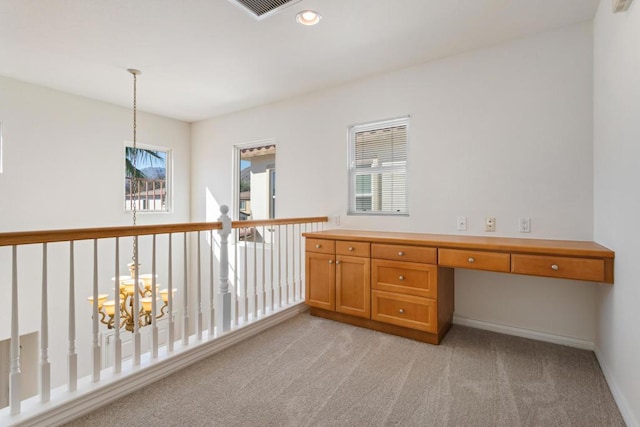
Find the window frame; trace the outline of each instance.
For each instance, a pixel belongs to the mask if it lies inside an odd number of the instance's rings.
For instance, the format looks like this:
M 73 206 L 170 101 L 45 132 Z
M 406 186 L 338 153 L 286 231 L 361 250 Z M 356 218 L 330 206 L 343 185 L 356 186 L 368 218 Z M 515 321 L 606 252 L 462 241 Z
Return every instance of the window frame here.
M 348 181 L 349 183 L 347 215 L 378 216 L 409 216 L 409 159 L 410 137 L 410 115 L 390 119 L 380 120 L 352 125 L 348 127 Z M 405 210 L 400 212 L 386 211 L 365 211 L 357 209 L 357 197 L 361 197 L 366 193 L 358 193 L 356 184 L 357 168 L 356 149 L 355 138 L 357 133 L 376 130 L 380 130 L 399 126 L 405 126 L 406 130 L 406 138 L 405 145 L 406 155 L 404 167 L 405 172 L 404 195 L 404 202 Z M 373 191 L 367 193 L 372 195 Z M 392 158 L 392 162 L 397 161 Z
M 173 150 L 168 147 L 147 144 L 143 144 L 136 142 L 136 147 L 139 149 L 143 149 L 157 151 L 161 151 L 166 154 L 165 163 L 165 189 L 166 193 L 165 198 L 165 208 L 157 210 L 141 209 L 136 209 L 136 214 L 167 214 L 173 212 Z M 123 179 L 122 194 L 123 208 L 125 214 L 132 214 L 132 209 L 127 207 L 126 188 L 127 179 L 126 162 L 123 161 L 123 170 L 122 175 Z M 125 141 L 123 145 L 123 155 L 122 160 L 126 160 L 126 148 L 129 147 L 133 148 L 133 141 Z

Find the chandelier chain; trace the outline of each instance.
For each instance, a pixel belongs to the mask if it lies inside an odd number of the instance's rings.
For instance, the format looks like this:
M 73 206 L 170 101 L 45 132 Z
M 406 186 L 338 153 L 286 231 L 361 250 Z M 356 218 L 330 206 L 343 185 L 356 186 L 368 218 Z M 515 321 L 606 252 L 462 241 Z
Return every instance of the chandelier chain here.
M 132 187 L 131 191 L 133 192 L 132 215 L 133 226 L 136 226 L 137 218 L 137 204 L 139 201 L 139 180 L 137 176 L 137 121 L 137 73 L 133 73 L 133 152 L 132 167 L 133 165 Z M 137 244 L 137 239 L 133 238 L 133 250 L 132 259 L 134 266 L 137 264 L 136 256 Z

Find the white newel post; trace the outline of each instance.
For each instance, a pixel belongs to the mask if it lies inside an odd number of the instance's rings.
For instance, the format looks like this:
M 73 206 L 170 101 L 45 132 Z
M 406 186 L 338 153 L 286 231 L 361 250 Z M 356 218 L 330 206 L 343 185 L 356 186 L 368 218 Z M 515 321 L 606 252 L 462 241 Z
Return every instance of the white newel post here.
M 229 207 L 223 204 L 220 208 L 221 215 L 217 220 L 222 223 L 222 229 L 217 230 L 221 237 L 220 250 L 220 280 L 218 305 L 218 312 L 221 316 L 221 321 L 218 325 L 222 325 L 222 331 L 229 331 L 231 323 L 231 294 L 229 291 L 229 285 L 228 281 L 229 275 L 228 252 L 228 237 L 231 232 L 231 220 L 228 215 Z
M 11 329 L 10 352 L 10 411 L 11 415 L 18 415 L 21 411 L 21 381 L 20 358 L 20 346 L 18 304 L 17 253 L 17 246 L 12 246 L 12 279 L 11 304 L 12 308 L 11 313 Z

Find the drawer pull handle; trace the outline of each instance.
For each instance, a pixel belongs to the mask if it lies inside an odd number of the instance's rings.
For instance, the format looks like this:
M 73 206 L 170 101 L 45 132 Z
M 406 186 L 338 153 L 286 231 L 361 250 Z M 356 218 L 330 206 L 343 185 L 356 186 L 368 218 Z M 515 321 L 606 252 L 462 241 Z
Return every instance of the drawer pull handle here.
M 318 249 L 322 247 L 321 246 L 320 244 L 316 244 L 315 247 L 316 248 Z
M 399 308 L 399 313 L 402 314 L 404 314 L 405 310 L 401 308 L 400 310 Z
M 350 251 L 353 251 L 355 249 L 352 247 L 348 247 L 349 252 Z
M 328 262 L 329 264 L 333 264 L 333 260 L 329 260 Z
M 555 271 L 559 270 L 559 266 L 557 264 L 553 264 L 552 266 L 551 264 L 551 268 Z
M 469 263 L 474 263 L 475 261 L 476 260 L 472 257 L 469 257 L 468 260 Z
M 340 264 L 340 263 L 339 259 L 337 262 L 336 260 L 336 264 Z
M 399 251 L 398 254 L 398 256 L 404 256 L 404 252 L 403 251 Z
M 400 281 L 403 281 L 404 280 L 404 276 L 400 275 L 399 278 Z

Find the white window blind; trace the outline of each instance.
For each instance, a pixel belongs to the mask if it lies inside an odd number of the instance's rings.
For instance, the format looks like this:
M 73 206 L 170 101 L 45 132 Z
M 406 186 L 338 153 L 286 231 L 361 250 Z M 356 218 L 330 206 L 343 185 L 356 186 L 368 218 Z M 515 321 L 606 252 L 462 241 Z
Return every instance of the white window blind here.
M 408 215 L 407 198 L 407 150 L 409 117 L 401 118 L 353 126 L 349 128 L 350 196 L 349 214 L 379 214 Z

